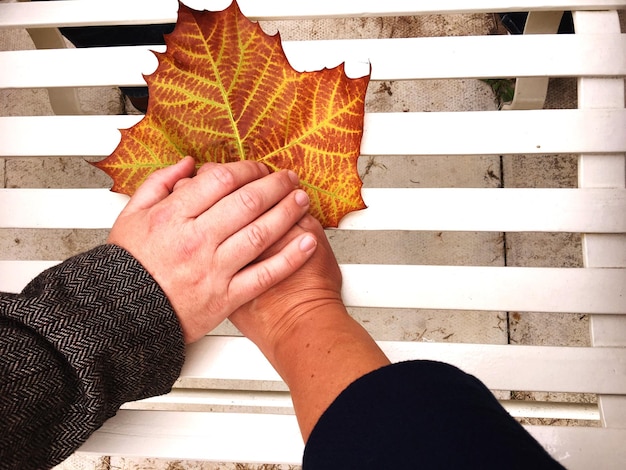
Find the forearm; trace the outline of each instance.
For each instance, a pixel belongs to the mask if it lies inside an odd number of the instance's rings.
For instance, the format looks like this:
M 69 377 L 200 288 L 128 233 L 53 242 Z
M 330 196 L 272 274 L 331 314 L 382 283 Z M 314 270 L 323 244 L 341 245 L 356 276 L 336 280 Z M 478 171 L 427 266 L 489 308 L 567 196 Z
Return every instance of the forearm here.
M 270 351 L 268 358 L 289 387 L 303 438 L 306 443 L 313 428 L 322 414 L 341 392 L 354 381 L 366 374 L 391 363 L 364 328 L 349 315 L 341 302 L 335 302 L 329 305 L 322 305 L 301 316 L 291 328 L 289 333 L 274 345 L 264 348 Z
M 156 283 L 134 258 L 122 249 L 109 244 L 73 258 L 41 274 L 19 295 L 1 294 L 0 299 L 0 401 L 0 460 L 9 468 L 44 468 L 59 462 L 74 450 L 125 402 L 167 392 L 178 375 L 182 364 L 184 347 L 179 325 L 166 297 Z

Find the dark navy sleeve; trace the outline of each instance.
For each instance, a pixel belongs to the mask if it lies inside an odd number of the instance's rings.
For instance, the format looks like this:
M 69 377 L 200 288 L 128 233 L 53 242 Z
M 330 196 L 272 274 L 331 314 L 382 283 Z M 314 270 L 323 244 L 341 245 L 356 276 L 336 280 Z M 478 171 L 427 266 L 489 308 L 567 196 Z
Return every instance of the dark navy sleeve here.
M 303 463 L 303 470 L 361 469 L 504 469 L 562 469 L 524 428 L 508 414 L 482 382 L 451 365 L 429 361 L 408 361 L 384 367 L 359 378 L 342 392 L 321 417 L 311 433 L 305 448 Z

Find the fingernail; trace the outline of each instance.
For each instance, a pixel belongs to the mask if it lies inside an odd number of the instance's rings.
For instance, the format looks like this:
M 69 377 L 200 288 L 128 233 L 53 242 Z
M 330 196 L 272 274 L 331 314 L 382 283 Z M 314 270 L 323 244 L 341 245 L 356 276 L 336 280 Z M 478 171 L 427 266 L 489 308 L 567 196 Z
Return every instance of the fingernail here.
M 309 198 L 306 192 L 302 190 L 297 190 L 295 194 L 295 199 L 297 204 L 303 207 L 305 207 L 309 205 Z
M 310 235 L 306 235 L 301 241 L 299 245 L 299 249 L 303 252 L 308 252 L 312 250 L 316 247 L 317 243 L 316 239 L 314 237 Z
M 287 171 L 287 172 L 290 179 L 295 186 L 299 185 L 299 179 L 297 175 L 294 171 L 290 170 Z

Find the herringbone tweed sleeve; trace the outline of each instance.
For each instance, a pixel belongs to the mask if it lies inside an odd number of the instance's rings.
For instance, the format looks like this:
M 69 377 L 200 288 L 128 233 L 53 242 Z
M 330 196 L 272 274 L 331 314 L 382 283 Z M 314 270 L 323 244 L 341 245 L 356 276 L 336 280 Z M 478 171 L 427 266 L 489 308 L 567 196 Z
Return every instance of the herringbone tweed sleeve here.
M 123 249 L 112 245 L 105 245 L 72 258 L 40 275 L 29 284 L 21 294 L 0 294 L 0 469 L 47 469 L 65 459 L 107 419 L 115 414 L 122 403 L 168 392 L 181 371 L 184 355 L 184 342 L 178 321 L 164 293 L 139 262 Z

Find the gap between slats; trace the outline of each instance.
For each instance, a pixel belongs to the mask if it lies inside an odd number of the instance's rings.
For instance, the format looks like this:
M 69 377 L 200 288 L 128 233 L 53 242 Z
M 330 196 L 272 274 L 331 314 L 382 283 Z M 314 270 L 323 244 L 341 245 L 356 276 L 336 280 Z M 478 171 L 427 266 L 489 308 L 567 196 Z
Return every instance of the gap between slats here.
M 210 388 L 202 389 L 195 389 L 174 388 L 170 393 L 124 404 L 121 408 L 129 410 L 193 411 L 250 412 L 288 414 L 294 414 L 290 393 L 286 391 L 240 390 L 223 390 Z M 500 404 L 514 417 L 523 418 L 568 419 L 591 421 L 599 421 L 600 417 L 597 405 L 593 403 L 549 402 L 513 400 L 499 400 Z
M 474 155 L 604 153 L 626 153 L 626 109 L 597 109 L 581 110 L 562 110 L 383 113 L 366 113 L 364 123 L 364 132 L 361 148 L 361 155 Z M 14 117 L 0 117 L 0 135 L 12 137 L 0 140 L 0 157 L 59 156 L 107 156 L 114 151 L 120 140 L 119 128 L 127 128 L 137 123 L 142 116 L 18 116 Z M 55 136 L 51 138 L 41 139 L 36 136 Z M 455 130 L 452 138 L 449 129 Z

